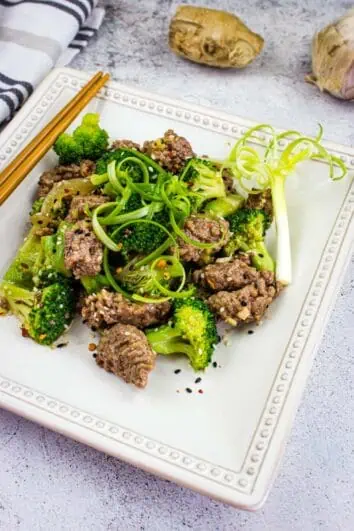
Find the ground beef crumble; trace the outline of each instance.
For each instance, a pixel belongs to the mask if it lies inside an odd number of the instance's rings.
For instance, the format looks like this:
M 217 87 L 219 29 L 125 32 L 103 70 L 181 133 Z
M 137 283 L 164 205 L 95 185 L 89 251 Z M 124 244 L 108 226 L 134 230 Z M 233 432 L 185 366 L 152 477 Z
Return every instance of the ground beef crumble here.
M 143 146 L 143 151 L 159 164 L 165 169 L 170 172 L 176 174 L 180 173 L 184 166 L 187 160 L 195 155 L 189 142 L 183 137 L 176 134 L 173 130 L 170 129 L 165 132 L 163 137 L 152 141 L 146 141 Z
M 139 151 L 141 151 L 141 149 L 140 145 L 131 140 L 125 139 L 121 139 L 123 140 L 115 140 L 112 144 L 110 149 L 112 150 L 116 150 L 124 148 L 131 149 Z
M 281 290 L 281 286 L 275 282 L 273 273 L 271 277 L 265 278 L 261 276 L 254 282 L 247 285 L 236 291 L 220 291 L 210 296 L 207 302 L 211 310 L 220 318 L 233 326 L 254 322 L 259 322 L 272 302 L 277 296 Z
M 155 366 L 156 354 L 151 348 L 144 333 L 132 325 L 117 324 L 104 332 L 97 349 L 96 363 L 107 371 L 112 373 L 121 378 L 127 383 L 131 383 L 140 388 L 144 388 L 147 384 L 149 374 Z
M 222 173 L 222 177 L 227 193 L 233 193 L 235 192 L 234 179 L 230 171 L 226 168 L 224 168 Z
M 75 278 L 80 278 L 83 276 L 95 276 L 100 272 L 103 258 L 103 247 L 101 243 L 96 237 L 89 224 L 84 221 L 80 221 L 71 228 L 65 232 L 64 251 L 64 259 L 65 267 L 73 272 Z
M 97 294 L 90 295 L 85 299 L 82 311 L 82 316 L 84 320 L 88 325 L 97 329 L 101 327 L 118 323 L 129 324 L 140 328 L 144 328 L 164 322 L 168 316 L 171 306 L 168 301 L 159 303 L 135 303 L 126 299 L 119 293 L 114 293 L 104 289 Z
M 2 296 L 0 296 L 0 315 L 7 313 L 9 310 L 9 306 L 8 302 L 6 298 Z
M 272 200 L 271 189 L 266 189 L 265 191 L 255 194 L 249 194 L 249 195 L 245 204 L 245 208 L 263 209 L 272 219 L 273 217 L 273 207 Z
M 93 209 L 98 206 L 107 202 L 110 200 L 108 196 L 98 195 L 88 195 L 86 196 L 80 195 L 74 197 L 71 202 L 69 211 L 66 219 L 69 221 L 75 221 L 84 219 L 88 219 L 88 218 L 85 212 L 85 208 Z
M 211 256 L 219 251 L 228 241 L 230 237 L 229 228 L 229 223 L 223 219 L 214 219 L 203 216 L 193 215 L 186 219 L 183 229 L 187 236 L 194 240 L 205 243 L 211 243 L 215 242 L 215 246 L 211 249 L 201 249 L 184 241 L 183 239 L 179 238 L 178 241 L 180 252 L 180 257 L 182 261 L 202 264 L 208 262 Z
M 65 180 L 69 180 L 77 178 L 83 178 L 87 177 L 95 172 L 95 162 L 88 160 L 83 160 L 79 164 L 59 165 L 50 170 L 43 172 L 39 180 L 38 197 L 45 197 L 51 190 L 56 183 Z
M 268 271 L 257 271 L 251 264 L 249 255 L 243 255 L 227 262 L 218 263 L 218 262 L 208 265 L 202 269 L 194 272 L 193 278 L 196 283 L 212 291 L 218 291 L 223 290 L 230 291 L 241 288 L 253 282 L 256 282 L 258 278 L 265 278 L 269 283 L 274 283 L 274 274 Z

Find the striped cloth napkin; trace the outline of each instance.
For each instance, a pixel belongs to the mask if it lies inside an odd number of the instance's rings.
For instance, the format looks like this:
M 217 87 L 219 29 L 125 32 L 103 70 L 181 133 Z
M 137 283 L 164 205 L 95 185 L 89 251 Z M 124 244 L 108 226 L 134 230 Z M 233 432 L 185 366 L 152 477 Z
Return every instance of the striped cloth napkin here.
M 78 52 L 85 46 L 101 25 L 105 9 L 96 7 L 98 0 L 0 0 L 0 124 L 10 120 L 18 109 L 31 94 L 37 85 L 49 72 L 54 66 L 63 66 L 69 63 Z

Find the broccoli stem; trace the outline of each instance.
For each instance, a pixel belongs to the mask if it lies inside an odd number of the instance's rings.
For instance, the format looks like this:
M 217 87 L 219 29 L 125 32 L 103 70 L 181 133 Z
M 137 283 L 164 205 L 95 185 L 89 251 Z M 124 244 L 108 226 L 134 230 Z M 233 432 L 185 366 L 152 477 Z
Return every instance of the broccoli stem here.
M 258 242 L 251 260 L 253 265 L 257 269 L 261 271 L 269 271 L 274 272 L 275 268 L 275 264 L 273 259 L 263 242 Z
M 156 330 L 152 330 L 146 333 L 149 342 L 154 351 L 162 355 L 169 355 L 179 353 L 186 354 L 192 361 L 195 354 L 193 347 L 189 344 L 183 341 L 180 331 L 169 326 L 170 325 L 165 325 Z
M 221 197 L 211 201 L 207 204 L 204 210 L 205 213 L 217 216 L 226 217 L 232 214 L 242 206 L 244 202 L 244 198 L 239 195 L 235 194 L 229 194 L 225 197 Z
M 105 174 L 94 174 L 90 176 L 90 180 L 92 184 L 93 185 L 97 187 L 108 182 L 108 173 L 103 173 Z
M 285 181 L 281 175 L 275 175 L 273 179 L 271 188 L 275 222 L 277 234 L 276 267 L 276 279 L 284 285 L 290 284 L 292 280 L 292 270 L 291 249 L 289 227 L 288 217 L 285 193 Z

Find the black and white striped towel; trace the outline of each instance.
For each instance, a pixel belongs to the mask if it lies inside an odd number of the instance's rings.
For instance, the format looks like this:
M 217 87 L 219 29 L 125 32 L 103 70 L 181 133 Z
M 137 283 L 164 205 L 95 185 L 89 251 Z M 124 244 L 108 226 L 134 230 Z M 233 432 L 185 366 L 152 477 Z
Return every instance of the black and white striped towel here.
M 69 63 L 73 58 L 87 43 L 101 25 L 105 9 L 96 7 L 98 0 L 0 0 L 0 124 L 12 118 L 16 111 L 31 94 L 39 83 L 54 66 L 63 66 Z

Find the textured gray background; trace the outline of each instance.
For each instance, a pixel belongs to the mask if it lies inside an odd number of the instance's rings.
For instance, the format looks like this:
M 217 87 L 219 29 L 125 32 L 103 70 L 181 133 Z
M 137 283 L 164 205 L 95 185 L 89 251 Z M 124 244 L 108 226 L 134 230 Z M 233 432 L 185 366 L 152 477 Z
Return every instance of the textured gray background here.
M 317 356 L 276 483 L 263 510 L 255 514 L 241 512 L 154 477 L 6 412 L 0 410 L 0 529 L 9 530 L 164 530 L 231 530 L 270 531 L 307 530 L 354 530 L 354 412 L 353 370 L 354 322 L 354 265 L 352 261 L 333 311 Z M 270 121 L 279 126 L 295 128 L 311 133 L 318 121 L 324 125 L 327 139 L 354 145 L 354 104 L 338 102 L 303 82 L 304 75 L 309 71 L 309 46 L 312 33 L 352 4 L 341 0 L 276 1 L 249 1 L 215 0 L 198 3 L 231 10 L 243 17 L 251 27 L 265 37 L 266 47 L 261 57 L 247 70 L 240 72 L 220 72 L 187 63 L 171 54 L 166 45 L 168 18 L 179 2 L 164 0 L 121 1 L 106 0 L 107 16 L 97 37 L 72 65 L 83 70 L 108 69 L 115 79 L 191 102 L 209 105 L 259 121 Z

